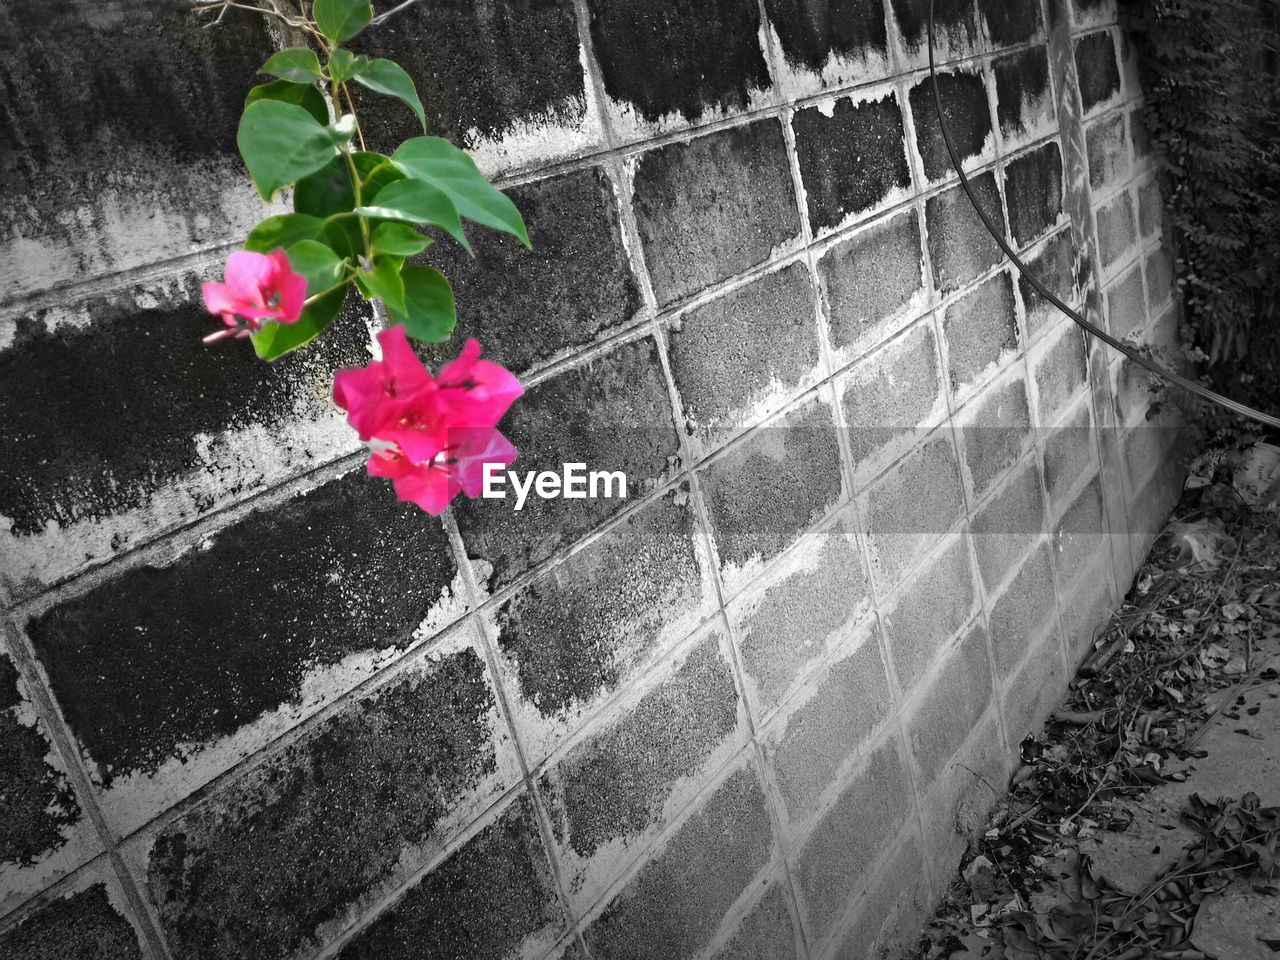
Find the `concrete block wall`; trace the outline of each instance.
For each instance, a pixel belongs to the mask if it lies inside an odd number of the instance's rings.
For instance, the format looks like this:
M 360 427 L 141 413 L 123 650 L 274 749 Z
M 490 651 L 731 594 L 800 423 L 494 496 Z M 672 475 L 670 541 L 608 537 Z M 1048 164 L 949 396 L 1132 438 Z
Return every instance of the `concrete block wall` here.
M 10 187 L 0 202 L 0 956 L 74 958 L 823 958 L 897 954 L 911 941 L 1014 764 L 1018 742 L 1048 710 L 1132 574 L 1178 488 L 1175 421 L 1147 417 L 1147 382 L 1056 313 L 1002 259 L 960 192 L 941 147 L 925 68 L 923 0 L 498 0 L 484 4 L 418 0 L 361 38 L 365 51 L 395 57 L 415 75 L 435 130 L 469 146 L 526 213 L 535 249 L 478 236 L 476 259 L 434 247 L 460 298 L 460 337 L 474 333 L 529 386 L 506 422 L 526 470 L 579 461 L 629 475 L 627 500 L 462 503 L 436 521 L 362 474 L 363 454 L 327 398 L 333 370 L 367 359 L 376 318 L 355 308 L 317 349 L 267 367 L 239 348 L 207 349 L 198 291 L 262 211 L 234 154 L 238 106 L 274 41 L 255 18 L 232 11 L 217 30 L 200 29 L 182 2 L 69 0 L 0 9 L 0 166 Z M 1132 57 L 1109 0 L 957 0 L 940 4 L 943 99 L 979 196 L 1052 287 L 1120 332 L 1158 347 L 1176 342 L 1177 304 Z M 364 127 L 380 144 L 410 133 L 407 113 L 369 102 Z

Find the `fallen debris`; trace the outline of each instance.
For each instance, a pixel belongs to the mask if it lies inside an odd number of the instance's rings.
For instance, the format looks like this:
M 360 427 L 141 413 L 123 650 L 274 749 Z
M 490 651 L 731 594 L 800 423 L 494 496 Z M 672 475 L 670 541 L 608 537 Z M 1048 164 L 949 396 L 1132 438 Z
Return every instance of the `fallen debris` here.
M 1219 471 L 1221 456 L 1200 473 L 1147 560 L 1126 603 L 1103 631 L 1061 705 L 1041 732 L 1024 740 L 1010 792 L 992 816 L 987 831 L 972 843 L 959 878 L 918 946 L 918 960 L 1186 960 L 1280 959 L 1280 519 L 1275 503 L 1276 461 L 1270 449 L 1249 456 L 1248 496 Z

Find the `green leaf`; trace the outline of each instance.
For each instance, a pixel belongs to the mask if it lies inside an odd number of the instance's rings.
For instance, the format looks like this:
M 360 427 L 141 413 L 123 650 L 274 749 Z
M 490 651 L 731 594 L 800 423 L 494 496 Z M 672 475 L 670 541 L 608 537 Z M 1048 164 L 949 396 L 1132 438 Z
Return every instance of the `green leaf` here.
M 336 48 L 331 53 L 328 65 L 331 77 L 338 83 L 343 83 L 350 79 L 370 62 L 368 57 L 361 55 L 354 55 L 342 48 Z
M 337 156 L 317 172 L 299 181 L 294 192 L 294 210 L 326 219 L 337 213 L 351 211 L 355 205 L 349 173 L 343 157 Z M 353 162 L 362 181 L 362 196 L 371 197 L 387 183 L 403 178 L 403 173 L 384 155 L 372 152 L 358 152 L 353 154 Z
M 272 55 L 260 69 L 260 72 L 299 84 L 307 84 L 325 79 L 315 52 L 309 48 L 296 47 L 282 50 Z
M 431 239 L 421 234 L 410 225 L 402 222 L 386 222 L 378 225 L 372 232 L 371 245 L 374 253 L 405 257 L 412 256 L 422 252 L 432 243 Z
M 438 342 L 448 338 L 456 324 L 456 310 L 454 298 L 449 282 L 441 272 L 428 266 L 412 264 L 403 267 L 401 274 L 405 295 L 405 308 L 404 312 L 390 311 L 392 324 L 403 324 L 409 337 L 427 342 Z
M 317 240 L 302 240 L 288 247 L 286 251 L 292 270 L 304 276 L 307 281 L 307 296 L 311 297 L 334 285 L 342 276 L 344 260 L 327 245 Z
M 377 92 L 398 98 L 411 108 L 425 131 L 426 125 L 424 108 L 418 96 L 414 82 L 410 75 L 397 64 L 389 60 L 382 58 L 370 60 L 352 75 L 355 81 Z
M 458 213 L 448 195 L 431 184 L 415 179 L 404 179 L 391 183 L 377 192 L 370 201 L 357 208 L 355 212 L 365 216 L 438 226 L 452 236 L 470 253 L 471 247 L 463 231 Z
M 361 175 L 362 195 L 366 198 L 373 197 L 384 187 L 393 182 L 405 179 L 403 172 L 388 158 L 380 154 L 358 154 L 356 158 L 365 157 L 364 163 L 356 162 Z
M 338 215 L 324 222 L 323 241 L 341 257 L 357 263 L 364 250 L 364 244 L 358 217 Z
M 402 313 L 406 310 L 404 285 L 401 275 L 402 260 L 397 257 L 383 257 L 376 260 L 371 271 L 359 271 L 356 276 L 356 282 L 368 300 L 374 296 L 381 298 L 391 313 Z
M 245 241 L 243 249 L 255 252 L 267 253 L 277 248 L 287 248 L 301 240 L 314 240 L 321 235 L 325 222 L 315 217 L 295 213 L 278 215 L 267 218 L 254 227 Z
M 270 201 L 276 191 L 319 169 L 329 162 L 338 144 L 348 141 L 354 130 L 350 123 L 327 126 L 321 125 L 304 107 L 269 99 L 262 99 L 248 106 L 241 119 L 237 136 L 237 144 L 256 187 L 264 200 Z
M 315 0 L 312 9 L 312 15 L 321 32 L 331 43 L 341 44 L 360 33 L 372 20 L 372 9 L 368 0 Z
M 452 202 L 459 215 L 480 224 L 515 236 L 527 247 L 531 246 L 524 222 L 515 205 L 486 179 L 476 166 L 471 157 L 448 141 L 437 137 L 419 137 L 405 141 L 391 158 L 409 178 L 425 182 L 444 192 Z
M 277 80 L 251 88 L 246 98 L 245 107 L 264 99 L 293 104 L 302 107 L 322 125 L 327 125 L 330 120 L 329 108 L 321 92 L 315 86 L 294 83 L 286 80 Z
M 251 335 L 255 351 L 260 358 L 271 361 L 308 343 L 325 330 L 339 313 L 349 293 L 349 286 L 344 286 L 305 306 L 297 321 L 291 324 L 269 323 L 261 330 Z

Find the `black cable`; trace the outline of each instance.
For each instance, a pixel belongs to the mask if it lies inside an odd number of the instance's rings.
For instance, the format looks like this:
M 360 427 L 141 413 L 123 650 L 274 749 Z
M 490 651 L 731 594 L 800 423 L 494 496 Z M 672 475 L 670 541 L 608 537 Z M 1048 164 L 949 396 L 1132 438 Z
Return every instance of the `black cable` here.
M 1245 417 L 1280 430 L 1280 418 L 1267 414 L 1208 389 L 1201 384 L 1162 367 L 1132 347 L 1115 339 L 1062 301 L 1031 273 L 984 210 L 975 195 L 955 149 L 944 117 L 935 61 L 935 43 L 934 0 L 930 0 L 928 23 L 928 56 L 936 111 L 943 139 L 953 167 L 969 200 L 991 235 L 1022 276 L 1045 298 L 1085 330 L 1149 371 L 1191 393 Z

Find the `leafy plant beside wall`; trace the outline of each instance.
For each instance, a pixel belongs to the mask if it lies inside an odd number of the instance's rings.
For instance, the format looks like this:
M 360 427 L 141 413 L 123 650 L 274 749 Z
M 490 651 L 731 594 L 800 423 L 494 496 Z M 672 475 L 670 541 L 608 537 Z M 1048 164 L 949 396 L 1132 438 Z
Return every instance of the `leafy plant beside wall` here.
M 1280 0 L 1128 0 L 1124 25 L 1139 46 L 1146 96 L 1145 123 L 1161 159 L 1162 186 L 1177 254 L 1178 279 L 1186 312 L 1188 351 L 1202 366 L 1207 384 L 1236 399 L 1275 412 L 1280 401 L 1280 72 Z M 1211 428 L 1233 427 L 1232 416 L 1211 405 L 1201 412 Z
M 277 79 L 249 90 L 236 141 L 252 181 L 265 202 L 291 188 L 293 212 L 268 217 L 252 229 L 241 250 L 228 256 L 224 282 L 204 284 L 205 303 L 224 325 L 204 340 L 249 339 L 258 356 L 269 362 L 308 345 L 333 324 L 350 296 L 381 302 L 388 326 L 377 335 L 382 357 L 363 368 L 338 372 L 333 397 L 370 450 L 369 473 L 392 480 L 398 495 L 433 514 L 440 514 L 459 492 L 478 497 L 485 463 L 511 464 L 518 451 L 495 427 L 523 390 L 514 376 L 498 364 L 480 359 L 481 345 L 469 339 L 458 357 L 433 376 L 413 351 L 410 340 L 433 343 L 448 339 L 457 321 L 454 297 L 447 277 L 431 266 L 407 260 L 425 252 L 434 241 L 419 228 L 434 228 L 471 251 L 463 221 L 511 234 L 529 247 L 526 225 L 515 205 L 486 179 L 469 156 L 444 138 L 423 135 L 404 141 L 389 156 L 366 149 L 350 87 L 353 83 L 401 101 L 426 129 L 425 113 L 411 77 L 394 61 L 355 54 L 344 46 L 374 21 L 369 0 L 315 0 L 296 9 L 275 0 L 254 7 L 231 0 L 201 0 L 197 9 L 220 20 L 229 8 L 249 10 L 274 19 L 285 36 L 305 38 L 310 46 L 291 46 L 270 56 L 259 72 Z

